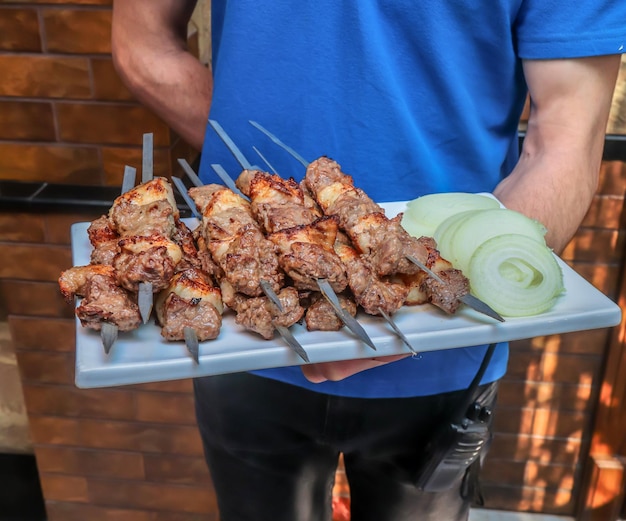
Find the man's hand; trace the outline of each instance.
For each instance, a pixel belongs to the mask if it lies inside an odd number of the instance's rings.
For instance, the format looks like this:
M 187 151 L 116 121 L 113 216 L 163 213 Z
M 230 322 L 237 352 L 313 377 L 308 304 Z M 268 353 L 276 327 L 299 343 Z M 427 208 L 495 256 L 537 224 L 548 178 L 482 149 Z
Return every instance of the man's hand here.
M 119 75 L 135 97 L 159 116 L 189 144 L 200 150 L 203 143 L 212 94 L 212 76 L 209 69 L 187 51 L 187 26 L 197 0 L 114 0 L 112 27 L 112 52 L 114 64 Z
M 310 381 L 314 383 L 320 383 L 328 380 L 333 381 L 339 381 L 360 372 L 387 364 L 407 357 L 410 354 L 404 354 L 400 355 L 394 355 L 372 358 L 310 364 L 301 366 L 304 376 Z

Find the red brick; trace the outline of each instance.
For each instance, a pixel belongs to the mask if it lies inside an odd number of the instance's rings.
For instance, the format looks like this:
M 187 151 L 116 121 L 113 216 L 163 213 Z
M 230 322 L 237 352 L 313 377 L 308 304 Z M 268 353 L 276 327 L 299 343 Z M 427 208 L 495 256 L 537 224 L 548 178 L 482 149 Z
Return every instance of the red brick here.
M 137 407 L 137 419 L 141 421 L 164 423 L 173 423 L 187 425 L 196 425 L 193 395 L 187 394 L 136 393 L 135 396 Z
M 24 382 L 45 383 L 51 383 L 73 385 L 74 381 L 74 361 L 72 357 L 65 353 L 43 352 L 35 352 L 19 351 L 16 353 L 19 368 Z
M 0 241 L 13 242 L 31 242 L 36 243 L 43 242 L 44 238 L 44 218 L 39 214 L 24 213 L 18 212 L 2 211 L 0 214 Z
M 111 12 L 108 8 L 104 10 L 80 9 L 72 9 L 67 7 L 63 9 L 43 9 L 43 19 L 45 39 L 45 47 L 48 52 L 82 54 L 111 53 Z
M 10 316 L 8 320 L 12 337 L 16 350 L 54 351 L 67 352 L 73 353 L 75 349 L 75 321 L 72 319 L 62 319 L 37 317 L 15 316 Z
M 43 494 L 46 499 L 58 501 L 65 501 L 87 503 L 88 501 L 87 482 L 85 478 L 73 476 L 40 473 L 40 478 Z
M 57 281 L 61 271 L 72 266 L 70 248 L 65 246 L 11 243 L 0 243 L 0 258 L 4 259 L 0 266 L 0 278 L 10 278 L 35 281 Z
M 30 419 L 31 430 L 35 443 L 71 446 L 86 448 L 112 450 L 125 450 L 137 452 L 173 454 L 203 457 L 202 446 L 197 428 L 189 426 L 160 425 L 123 422 L 42 416 L 32 415 Z
M 95 476 L 119 479 L 141 480 L 145 478 L 142 455 L 138 453 L 97 450 L 51 446 L 38 446 L 36 450 L 37 465 L 40 472 L 49 473 L 57 473 L 81 476 Z
M 550 463 L 568 465 L 576 463 L 580 456 L 582 442 L 580 438 L 557 439 L 534 436 L 496 432 L 491 448 L 487 456 L 489 458 L 508 460 L 531 460 L 546 464 Z
M 43 182 L 63 184 L 95 185 L 100 184 L 100 165 L 97 149 L 92 147 L 65 145 L 11 143 L 0 143 L 0 180 L 19 180 L 25 182 Z
M 89 64 L 86 59 L 73 57 L 64 57 L 44 55 L 40 56 L 19 54 L 15 55 L 0 55 L 0 77 L 4 79 L 0 83 L 0 96 L 34 97 L 39 98 L 59 98 L 80 99 L 89 97 L 92 95 L 89 76 Z
M 550 438 L 582 438 L 587 423 L 590 419 L 589 415 L 580 412 L 548 409 L 532 408 L 519 409 L 499 406 L 494 416 L 494 428 L 500 433 L 531 435 Z
M 133 418 L 135 411 L 133 396 L 131 392 L 114 389 L 78 389 L 73 386 L 64 387 L 56 386 L 46 386 L 26 384 L 23 390 L 29 413 L 59 416 L 79 417 L 83 418 L 124 420 Z
M 205 459 L 201 457 L 184 457 L 175 455 L 155 454 L 144 454 L 144 459 L 145 473 L 147 481 L 186 484 L 210 484 L 211 480 Z
M 74 316 L 74 307 L 63 299 L 57 283 L 51 282 L 34 282 L 6 279 L 0 279 L 0 297 L 4 299 L 9 314 L 15 315 L 40 316 L 63 318 L 70 318 Z
M 61 140 L 77 143 L 141 145 L 144 133 L 150 132 L 154 134 L 154 147 L 169 146 L 170 133 L 168 127 L 152 113 L 142 106 L 135 105 L 106 103 L 58 103 L 57 108 L 57 118 Z
M 151 509 L 185 513 L 198 513 L 207 514 L 216 511 L 216 501 L 214 493 L 209 486 L 192 486 L 170 485 L 128 481 L 121 487 L 119 481 L 102 480 L 89 478 L 89 492 L 90 502 L 97 505 L 105 505 L 114 507 Z
M 31 102 L 20 100 L 18 101 L 0 101 L 0 139 L 9 140 L 48 141 L 56 141 L 56 137 L 52 107 L 51 103 L 45 102 Z
M 4 35 L 0 41 L 0 50 L 8 51 L 37 52 L 41 51 L 41 43 L 38 19 L 36 10 L 28 8 L 0 8 L 0 34 Z
M 60 502 L 47 500 L 46 505 L 47 521 L 153 521 L 152 513 L 147 511 L 127 509 L 104 507 L 78 503 Z

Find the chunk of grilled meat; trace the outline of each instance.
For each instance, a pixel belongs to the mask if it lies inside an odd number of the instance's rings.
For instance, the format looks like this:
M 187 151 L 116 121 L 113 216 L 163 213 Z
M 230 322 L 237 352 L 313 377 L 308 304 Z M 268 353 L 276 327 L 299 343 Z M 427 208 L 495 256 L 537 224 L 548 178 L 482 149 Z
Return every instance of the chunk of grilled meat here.
M 222 322 L 223 306 L 220 289 L 214 286 L 209 276 L 199 269 L 191 268 L 175 274 L 166 288 L 158 294 L 155 303 L 155 309 L 158 321 L 161 326 L 161 334 L 167 341 L 185 340 L 184 331 L 185 327 L 191 327 L 200 341 L 215 339 L 219 334 Z
M 147 236 L 131 236 L 119 240 L 120 253 L 113 258 L 113 265 L 117 274 L 119 285 L 131 291 L 137 291 L 140 283 L 152 283 L 154 293 L 165 288 L 176 271 L 176 267 L 182 257 L 182 250 L 174 241 L 157 234 Z
M 101 264 L 108 265 L 112 264 L 113 258 L 119 251 L 118 240 L 119 242 L 119 236 L 115 230 L 113 225 L 107 216 L 105 215 L 91 222 L 87 230 L 89 240 L 93 247 L 90 257 L 91 264 Z
M 179 217 L 179 213 L 172 188 L 168 181 L 162 177 L 156 177 L 135 187 L 116 198 L 109 212 L 109 216 L 119 236 L 132 235 L 147 235 L 158 233 L 169 238 L 174 232 L 175 222 Z
M 317 292 L 311 294 L 311 301 L 305 307 L 305 322 L 306 326 L 309 331 L 338 331 L 343 327 L 343 323 L 335 312 L 331 304 Z M 340 294 L 338 299 L 342 308 L 353 317 L 357 315 L 357 306 L 353 298 L 346 295 Z
M 404 304 L 410 289 L 402 281 L 387 277 L 379 277 L 370 265 L 368 260 L 362 256 L 349 244 L 338 240 L 335 244 L 335 250 L 346 268 L 349 286 L 356 301 L 366 313 L 373 315 L 380 315 L 382 310 L 389 315 L 393 314 Z
M 469 293 L 469 281 L 460 270 L 454 268 L 450 262 L 442 258 L 436 247 L 436 241 L 432 238 L 423 236 L 418 239 L 427 249 L 428 255 L 425 265 L 440 277 L 445 285 L 429 276 L 423 271 L 410 275 L 400 275 L 401 280 L 408 286 L 409 292 L 405 304 L 414 305 L 429 302 L 449 313 L 454 314 L 460 305 L 459 296 Z
M 180 248 L 182 255 L 180 260 L 175 267 L 176 271 L 183 271 L 192 268 L 201 268 L 201 260 L 199 259 L 198 250 L 193 233 L 185 223 L 179 219 L 177 219 L 175 225 L 175 229 L 171 237 L 173 242 L 177 244 Z
M 232 293 L 228 304 L 236 313 L 235 322 L 249 330 L 255 332 L 267 340 L 274 338 L 276 326 L 289 327 L 302 319 L 305 311 L 300 302 L 297 290 L 292 287 L 285 287 L 277 293 L 283 309 L 282 313 L 267 297 L 248 297 L 239 293 Z
M 307 225 L 298 226 L 271 233 L 266 237 L 278 247 L 280 264 L 286 274 L 290 276 L 296 288 L 313 290 L 318 289 L 316 279 L 326 279 L 337 294 L 344 291 L 348 283 L 344 265 L 333 249 L 334 244 L 338 229 L 336 220 L 332 218 L 322 217 Z
M 284 284 L 284 274 L 279 268 L 276 245 L 266 239 L 252 214 L 250 204 L 244 199 L 230 190 L 220 185 L 206 185 L 202 187 L 194 187 L 189 190 L 190 195 L 202 213 L 201 229 L 205 244 L 213 260 L 223 270 L 223 275 L 235 289 L 235 291 L 253 297 L 263 295 L 260 280 L 268 282 L 274 291 L 278 291 Z
M 138 327 L 142 322 L 138 307 L 132 295 L 117 285 L 115 270 L 111 265 L 93 265 L 73 267 L 62 272 L 59 281 L 60 290 L 67 301 L 71 303 L 75 296 L 83 297 L 75 311 L 83 326 L 95 330 L 100 330 L 104 322 L 116 325 L 120 331 L 129 331 Z

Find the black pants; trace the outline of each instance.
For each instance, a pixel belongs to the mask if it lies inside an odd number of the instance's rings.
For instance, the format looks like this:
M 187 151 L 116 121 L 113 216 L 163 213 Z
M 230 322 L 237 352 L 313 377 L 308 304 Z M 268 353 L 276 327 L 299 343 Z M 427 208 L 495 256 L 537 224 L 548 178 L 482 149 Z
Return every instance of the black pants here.
M 194 383 L 197 417 L 207 460 L 217 495 L 221 521 L 330 521 L 332 492 L 339 453 L 343 453 L 346 472 L 350 487 L 351 521 L 467 521 L 471 498 L 461 497 L 461 479 L 447 491 L 438 493 L 420 492 L 412 482 L 421 452 L 434 430 L 460 401 L 460 392 L 425 397 L 394 399 L 365 399 L 330 396 L 245 373 L 195 379 Z M 495 400 L 495 383 L 488 388 L 494 388 L 490 400 Z

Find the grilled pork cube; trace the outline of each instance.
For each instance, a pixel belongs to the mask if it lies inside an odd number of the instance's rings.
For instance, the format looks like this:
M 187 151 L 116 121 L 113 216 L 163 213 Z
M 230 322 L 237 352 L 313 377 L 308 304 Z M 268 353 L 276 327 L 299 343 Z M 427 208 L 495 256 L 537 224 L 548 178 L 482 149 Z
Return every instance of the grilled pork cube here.
M 235 322 L 249 330 L 255 332 L 267 340 L 272 339 L 277 325 L 289 327 L 302 319 L 305 309 L 300 305 L 298 291 L 292 287 L 285 287 L 277 293 L 283 309 L 283 313 L 266 297 L 249 297 L 239 294 L 235 294 L 230 297 L 225 296 L 225 302 L 230 301 L 229 307 L 233 308 L 236 313 Z
M 316 214 L 304 204 L 304 196 L 298 184 L 292 179 L 283 179 L 276 175 L 263 172 L 256 172 L 249 183 L 249 190 L 247 194 L 251 200 L 251 205 L 254 216 L 268 234 L 297 226 L 310 224 L 317 218 Z
M 442 285 L 422 270 L 414 274 L 399 276 L 409 289 L 409 294 L 404 304 L 410 305 L 421 304 L 429 302 L 450 314 L 455 313 L 460 303 L 460 298 L 469 293 L 469 282 L 460 270 L 455 269 L 449 261 L 441 257 L 434 239 L 429 237 L 420 237 L 417 241 L 428 251 L 425 265 L 446 283 Z
M 317 289 L 316 279 L 327 279 L 336 293 L 344 291 L 348 283 L 344 267 L 342 262 L 335 252 L 333 247 L 338 231 L 337 220 L 332 217 L 323 217 L 308 225 L 298 226 L 270 234 L 267 238 L 277 246 L 280 254 L 279 261 L 281 266 L 287 275 L 291 277 L 297 289 Z
M 191 268 L 201 268 L 201 262 L 198 256 L 198 251 L 192 231 L 188 227 L 183 221 L 177 220 L 174 232 L 171 238 L 180 248 L 183 256 L 176 266 L 176 271 L 182 271 Z
M 114 268 L 107 265 L 89 265 L 76 267 L 63 271 L 59 279 L 59 285 L 64 298 L 70 303 L 76 295 L 83 297 L 75 311 L 83 326 L 95 330 L 100 330 L 104 322 L 116 325 L 120 331 L 129 331 L 138 327 L 142 322 L 139 309 L 133 297 L 126 291 L 117 285 Z
M 151 180 L 135 187 L 116 198 L 109 212 L 109 218 L 120 236 L 133 235 L 148 235 L 157 233 L 169 238 L 174 232 L 179 217 L 179 213 L 174 196 L 172 187 L 164 177 L 156 177 Z
M 114 257 L 119 251 L 118 240 L 119 242 L 119 236 L 115 230 L 113 225 L 107 216 L 104 215 L 99 218 L 91 222 L 87 230 L 88 236 L 93 248 L 90 258 L 91 264 L 102 264 L 111 265 Z
M 161 329 L 162 336 L 168 341 L 184 340 L 184 327 L 191 327 L 195 332 L 199 341 L 215 339 L 219 334 L 222 322 L 223 307 L 220 289 L 215 287 L 208 275 L 197 269 L 192 268 L 176 273 L 167 288 L 160 292 L 155 300 L 155 310 Z
M 137 291 L 140 283 L 152 283 L 154 293 L 165 288 L 176 271 L 176 267 L 182 257 L 181 248 L 174 242 L 157 234 L 149 236 L 135 236 L 124 238 L 119 241 L 120 253 L 113 259 L 113 266 L 116 271 L 119 285 L 131 291 Z
M 399 309 L 404 303 L 408 294 L 408 287 L 400 281 L 389 278 L 378 277 L 367 261 L 351 246 L 342 242 L 337 242 L 334 248 L 345 266 L 348 279 L 348 284 L 354 296 L 355 300 L 363 309 L 367 313 L 373 315 L 380 315 L 381 309 L 390 315 Z
M 337 331 L 343 327 L 343 323 L 338 317 L 330 303 L 320 294 L 316 293 L 312 299 L 312 303 L 306 307 L 305 322 L 308 331 Z M 356 316 L 357 306 L 353 299 L 343 295 L 338 295 L 338 297 L 341 307 L 352 316 Z

